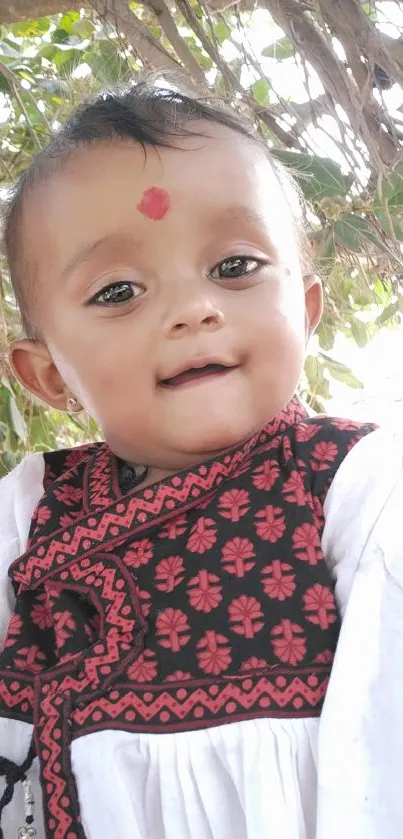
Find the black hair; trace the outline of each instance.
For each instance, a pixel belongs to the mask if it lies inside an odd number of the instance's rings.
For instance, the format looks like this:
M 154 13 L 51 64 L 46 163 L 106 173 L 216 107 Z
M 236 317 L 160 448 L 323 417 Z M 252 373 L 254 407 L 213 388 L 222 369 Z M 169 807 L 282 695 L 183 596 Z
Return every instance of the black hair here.
M 209 95 L 197 95 L 180 87 L 173 88 L 153 75 L 135 83 L 126 89 L 104 92 L 79 106 L 52 138 L 46 148 L 38 154 L 12 190 L 5 212 L 4 245 L 14 292 L 20 311 L 23 329 L 26 337 L 38 337 L 31 317 L 30 268 L 25 257 L 22 234 L 22 214 L 24 199 L 35 186 L 53 175 L 76 149 L 101 141 L 112 141 L 116 139 L 129 139 L 142 146 L 146 155 L 147 146 L 175 148 L 175 139 L 196 134 L 188 125 L 193 121 L 209 122 L 224 126 L 262 145 L 266 154 L 270 157 L 268 146 L 249 123 L 237 113 Z M 310 272 L 309 244 L 304 229 L 301 199 L 298 189 L 288 174 L 278 162 L 270 158 L 275 172 L 287 194 L 288 201 L 299 209 L 292 210 L 304 273 Z

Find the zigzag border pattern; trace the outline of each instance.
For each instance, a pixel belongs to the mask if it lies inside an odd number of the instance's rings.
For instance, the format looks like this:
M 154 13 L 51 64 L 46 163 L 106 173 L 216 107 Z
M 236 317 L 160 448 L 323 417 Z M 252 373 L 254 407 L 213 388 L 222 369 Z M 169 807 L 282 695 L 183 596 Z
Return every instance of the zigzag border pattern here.
M 34 678 L 26 675 L 18 671 L 0 670 L 0 701 L 3 715 L 11 718 L 20 720 L 24 722 L 32 723 L 32 713 L 34 693 Z
M 225 480 L 234 475 L 238 468 L 246 469 L 248 457 L 257 444 L 271 444 L 273 432 L 280 430 L 282 421 L 290 423 L 307 416 L 305 410 L 295 398 L 280 417 L 268 425 L 265 431 L 258 433 L 242 447 L 225 456 L 221 462 L 216 460 L 184 474 L 183 480 L 177 475 L 165 482 L 146 489 L 140 493 L 133 491 L 123 498 L 108 499 L 109 509 L 99 509 L 99 504 L 83 519 L 33 544 L 26 553 L 11 565 L 9 573 L 12 579 L 23 586 L 35 588 L 45 579 L 48 573 L 65 564 L 65 557 L 72 561 L 79 551 L 81 556 L 86 556 L 101 545 L 105 551 L 130 536 L 132 529 L 143 530 L 150 524 L 162 523 L 165 517 L 171 517 L 175 510 L 191 509 Z M 110 488 L 113 482 L 107 472 L 107 468 L 112 469 L 109 450 L 104 446 L 100 446 L 87 466 L 89 493 L 93 503 L 92 489 L 98 479 L 98 462 L 102 480 L 102 489 L 106 493 L 107 482 Z M 102 495 L 102 508 L 106 495 Z
M 238 721 L 259 716 L 289 718 L 319 715 L 327 688 L 330 670 L 329 666 L 301 671 L 297 674 L 284 671 L 277 672 L 276 676 L 261 675 L 247 675 L 234 680 L 199 684 L 159 687 L 143 685 L 135 690 L 126 683 L 116 683 L 107 695 L 94 700 L 84 707 L 76 708 L 73 713 L 73 738 L 102 728 L 121 727 L 125 729 L 153 733 L 178 732 Z

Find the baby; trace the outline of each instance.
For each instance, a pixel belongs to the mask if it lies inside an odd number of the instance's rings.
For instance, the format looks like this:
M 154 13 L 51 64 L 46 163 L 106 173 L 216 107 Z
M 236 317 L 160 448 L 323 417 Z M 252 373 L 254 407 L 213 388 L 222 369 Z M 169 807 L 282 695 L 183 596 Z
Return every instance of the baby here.
M 101 425 L 106 443 L 30 456 L 0 483 L 0 610 L 4 641 L 0 664 L 1 813 L 4 837 L 73 839 L 303 839 L 397 839 L 403 818 L 402 796 L 383 769 L 396 750 L 393 736 L 374 749 L 368 722 L 390 712 L 388 686 L 377 696 L 381 648 L 399 614 L 383 615 L 385 587 L 393 572 L 376 559 L 379 527 L 401 496 L 398 445 L 369 426 L 323 417 L 310 418 L 295 396 L 308 341 L 321 316 L 322 291 L 311 265 L 296 192 L 253 131 L 223 107 L 142 81 L 125 92 L 105 94 L 78 109 L 16 186 L 6 219 L 5 244 L 26 335 L 10 347 L 14 374 L 31 393 L 56 409 L 87 412 Z M 395 649 L 387 652 L 402 668 L 400 627 Z M 393 523 L 381 532 L 393 546 Z M 360 568 L 375 567 L 361 586 Z M 340 635 L 339 608 L 345 617 Z

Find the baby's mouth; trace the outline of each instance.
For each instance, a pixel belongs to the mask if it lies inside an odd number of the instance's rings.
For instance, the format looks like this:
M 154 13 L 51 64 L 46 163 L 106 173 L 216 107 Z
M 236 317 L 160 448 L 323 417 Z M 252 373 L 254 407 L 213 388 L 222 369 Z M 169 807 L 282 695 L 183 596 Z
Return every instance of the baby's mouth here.
M 233 366 L 228 366 L 221 364 L 212 363 L 199 367 L 190 367 L 175 375 L 170 378 L 164 379 L 159 382 L 161 386 L 169 388 L 176 388 L 191 383 L 195 383 L 202 379 L 211 378 L 217 378 L 225 376 L 236 368 Z

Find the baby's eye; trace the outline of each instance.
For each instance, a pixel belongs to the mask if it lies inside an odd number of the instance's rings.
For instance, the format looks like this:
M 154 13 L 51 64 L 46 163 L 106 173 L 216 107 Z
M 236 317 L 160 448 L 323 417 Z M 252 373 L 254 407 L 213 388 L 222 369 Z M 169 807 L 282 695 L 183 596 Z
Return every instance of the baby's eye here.
M 210 273 L 211 279 L 235 279 L 246 276 L 253 273 L 255 271 L 263 264 L 262 261 L 251 257 L 241 256 L 233 256 L 217 264 Z
M 109 307 L 121 305 L 139 296 L 144 292 L 141 288 L 127 281 L 123 281 L 119 282 L 115 282 L 107 286 L 91 298 L 89 305 L 107 306 Z

